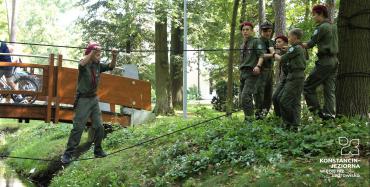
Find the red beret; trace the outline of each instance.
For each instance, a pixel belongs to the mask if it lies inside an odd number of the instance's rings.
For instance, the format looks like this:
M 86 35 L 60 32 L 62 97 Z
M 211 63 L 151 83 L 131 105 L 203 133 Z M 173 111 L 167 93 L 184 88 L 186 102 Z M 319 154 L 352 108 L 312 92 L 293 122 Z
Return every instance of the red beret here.
M 316 5 L 312 8 L 312 12 L 313 12 L 324 15 L 324 17 L 328 17 L 328 10 L 326 6 L 322 5 Z
M 287 37 L 283 35 L 280 35 L 275 38 L 275 43 L 277 39 L 281 39 L 285 42 L 288 43 L 288 38 Z
M 87 47 L 85 51 L 85 55 L 87 55 L 97 46 L 101 46 L 99 44 L 94 42 L 90 42 Z
M 240 30 L 242 30 L 244 26 L 250 26 L 253 30 L 254 27 L 252 23 L 247 21 L 246 21 L 240 24 Z

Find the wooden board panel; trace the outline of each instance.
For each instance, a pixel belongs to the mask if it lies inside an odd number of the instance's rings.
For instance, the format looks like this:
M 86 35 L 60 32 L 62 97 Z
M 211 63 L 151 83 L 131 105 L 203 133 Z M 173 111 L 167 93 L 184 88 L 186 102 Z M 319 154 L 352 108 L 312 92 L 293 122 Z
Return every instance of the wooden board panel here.
M 116 115 L 112 113 L 107 113 L 103 112 L 102 114 L 103 122 L 108 123 L 118 123 L 122 126 L 129 126 L 130 124 L 130 116 L 124 115 Z M 60 108 L 59 111 L 59 121 L 72 123 L 74 115 L 74 111 L 70 109 Z
M 0 90 L 0 94 L 20 94 L 35 95 L 41 95 L 42 93 L 43 92 L 33 91 L 17 90 Z
M 24 67 L 37 68 L 46 68 L 49 66 L 47 65 L 34 64 L 24 63 L 13 63 L 9 64 L 9 62 L 0 62 L 0 67 L 12 66 L 15 67 L 21 67 L 26 68 Z
M 24 105 L 6 104 L 1 104 L 0 107 L 0 117 L 3 118 L 21 118 L 26 119 L 24 118 L 31 119 L 44 120 L 45 118 L 46 110 L 46 106 L 38 105 Z
M 144 81 L 138 80 L 117 76 L 102 73 L 101 80 L 99 84 L 98 94 L 100 101 L 113 104 L 140 109 L 151 110 L 151 90 L 150 83 Z M 58 89 L 58 94 L 61 98 L 60 99 L 60 103 L 73 104 L 75 95 L 78 72 L 77 69 L 66 68 L 62 68 L 58 73 L 58 79 L 61 79 L 61 89 Z
M 58 80 L 60 83 L 58 93 L 57 95 L 60 97 L 60 103 L 71 104 L 73 104 L 76 91 L 76 85 L 78 77 L 78 71 L 77 69 L 67 68 L 60 68 L 58 72 Z
M 149 82 L 127 78 L 126 77 L 114 76 L 106 74 L 102 74 L 101 79 L 100 85 L 98 92 L 101 101 L 109 103 L 113 103 L 124 106 L 129 107 L 143 109 L 147 110 L 151 110 L 151 87 Z M 103 89 L 100 87 L 104 87 Z
M 6 104 L 0 104 L 0 118 L 11 118 L 26 119 L 41 120 L 45 120 L 46 108 L 47 110 L 46 105 L 26 105 Z M 107 113 L 103 112 L 102 115 L 103 121 L 106 123 L 118 123 L 123 126 L 129 126 L 130 124 L 130 116 L 124 115 L 116 115 L 112 113 Z M 59 121 L 64 122 L 72 123 L 74 112 L 72 109 L 60 108 L 59 113 Z M 55 121 L 54 120 L 55 115 L 52 115 L 51 121 Z M 51 113 L 55 114 L 55 110 L 53 107 L 53 112 Z
M 54 54 L 50 54 L 49 63 L 49 71 L 48 78 L 49 76 L 48 84 L 47 101 L 47 110 L 45 121 L 47 123 L 49 123 L 51 120 L 52 111 L 51 111 L 53 99 L 54 99 L 53 96 L 53 86 L 55 86 L 54 81 L 54 67 L 53 69 L 54 63 Z

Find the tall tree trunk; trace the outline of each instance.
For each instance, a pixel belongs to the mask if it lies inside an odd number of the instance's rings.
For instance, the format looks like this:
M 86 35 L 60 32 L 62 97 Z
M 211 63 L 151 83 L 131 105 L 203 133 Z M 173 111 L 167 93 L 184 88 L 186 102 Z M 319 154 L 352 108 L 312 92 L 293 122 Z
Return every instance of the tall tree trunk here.
M 311 0 L 305 0 L 305 12 L 304 21 L 307 22 L 308 20 L 308 18 L 310 13 L 310 9 L 311 5 L 310 7 Z
M 276 36 L 280 35 L 284 35 L 285 34 L 286 24 L 286 20 L 285 16 L 286 15 L 285 6 L 285 0 L 274 0 L 275 16 L 275 30 Z
M 335 11 L 335 0 L 326 0 L 326 5 L 328 8 L 329 18 L 330 22 L 334 23 Z
M 286 26 L 286 18 L 285 4 L 285 0 L 274 0 L 275 18 L 275 30 L 276 36 L 283 35 L 285 34 Z M 274 77 L 275 83 L 277 83 L 279 79 L 280 71 L 280 69 L 278 65 L 275 65 L 274 68 Z
M 172 103 L 174 108 L 177 109 L 182 109 L 183 103 L 183 91 L 182 93 L 183 85 L 183 68 L 182 64 L 183 60 L 183 52 L 182 54 L 183 47 L 182 42 L 183 34 L 183 30 L 180 25 L 176 24 L 175 21 L 172 21 L 171 26 L 171 43 L 170 62 L 171 60 L 170 67 L 170 73 L 172 89 Z M 182 18 L 177 19 L 182 21 Z
M 15 42 L 16 40 L 16 30 L 17 14 L 17 2 L 16 0 L 12 0 L 12 14 L 11 21 L 10 36 L 10 40 L 11 42 Z
M 338 19 L 338 28 L 339 52 L 338 57 L 340 62 L 338 71 L 336 95 L 337 109 L 337 113 L 342 115 L 349 116 L 359 115 L 364 116 L 370 115 L 370 70 L 369 66 L 370 58 L 370 30 L 369 32 L 370 27 L 369 22 L 370 18 L 370 14 L 358 14 L 364 9 L 370 10 L 370 0 L 366 0 L 356 1 L 356 2 L 341 0 Z M 348 20 L 346 18 L 355 15 L 352 19 Z M 366 28 L 361 28 L 355 26 L 368 27 Z M 349 21 L 353 26 L 349 26 Z
M 167 33 L 167 12 L 161 7 L 159 2 L 156 2 L 155 7 L 155 13 L 157 19 L 155 23 L 155 51 L 156 49 L 155 58 L 155 64 L 156 92 L 156 105 L 154 110 L 157 115 L 161 114 L 164 115 L 173 114 L 170 84 L 170 76 L 168 58 Z
M 197 91 L 198 93 L 197 100 L 200 99 L 201 95 L 200 81 L 201 77 L 201 70 L 200 65 L 201 55 L 201 51 L 200 51 L 198 46 L 197 58 L 198 56 L 197 63 L 197 67 L 198 65 L 197 70 L 198 70 L 197 73 L 198 71 L 197 76 Z
M 239 4 L 239 0 L 234 0 L 233 12 L 232 19 L 230 37 L 230 43 L 229 47 L 230 47 L 228 62 L 228 74 L 227 93 L 227 113 L 230 114 L 232 109 L 233 103 L 233 68 L 234 54 L 235 32 L 237 16 L 238 8 Z
M 246 21 L 246 12 L 247 0 L 242 0 L 241 7 L 241 16 L 239 22 L 240 23 L 241 23 L 245 21 Z
M 264 22 L 266 21 L 265 4 L 265 0 L 259 0 L 259 6 L 258 4 L 259 8 L 259 25 L 260 25 Z

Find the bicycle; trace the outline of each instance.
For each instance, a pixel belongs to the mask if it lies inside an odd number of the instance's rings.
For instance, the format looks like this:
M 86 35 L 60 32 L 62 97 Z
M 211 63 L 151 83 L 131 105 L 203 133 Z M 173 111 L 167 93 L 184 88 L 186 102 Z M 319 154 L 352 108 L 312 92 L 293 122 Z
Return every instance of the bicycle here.
M 18 91 L 38 91 L 38 85 L 33 78 L 31 78 L 29 74 L 26 72 L 14 72 L 13 70 L 13 74 L 15 78 L 14 82 L 16 85 L 18 89 Z M 35 102 L 37 98 L 37 95 L 19 94 L 10 94 L 10 96 L 14 102 L 14 103 L 23 104 L 31 104 Z M 0 77 L 0 82 L 2 86 L 0 86 L 0 90 L 12 90 L 12 88 L 8 85 L 6 80 L 4 76 Z M 8 98 L 8 94 L 0 94 L 0 101 L 4 98 Z

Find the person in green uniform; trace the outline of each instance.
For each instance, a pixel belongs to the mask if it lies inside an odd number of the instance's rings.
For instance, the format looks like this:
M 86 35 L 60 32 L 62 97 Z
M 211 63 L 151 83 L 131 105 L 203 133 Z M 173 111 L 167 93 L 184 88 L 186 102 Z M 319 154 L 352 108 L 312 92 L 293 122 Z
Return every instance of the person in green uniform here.
M 282 119 L 287 128 L 296 131 L 300 122 L 301 107 L 300 103 L 301 99 L 301 95 L 303 91 L 303 84 L 305 76 L 304 72 L 306 65 L 306 58 L 307 58 L 305 49 L 302 46 L 301 39 L 303 35 L 303 31 L 297 28 L 289 31 L 288 38 L 291 45 L 287 53 L 281 56 L 281 55 L 275 53 L 271 54 L 265 54 L 266 57 L 271 57 L 278 61 L 282 63 L 286 66 L 287 70 L 286 80 L 284 84 L 278 99 Z
M 78 67 L 79 73 L 78 78 L 76 99 L 74 109 L 75 107 L 75 115 L 73 121 L 73 129 L 72 129 L 68 140 L 67 147 L 61 158 L 62 163 L 66 164 L 72 162 L 72 156 L 77 146 L 79 145 L 82 134 L 88 119 L 90 116 L 92 123 L 92 127 L 94 131 L 94 153 L 95 157 L 104 157 L 107 155 L 103 150 L 101 145 L 104 134 L 104 128 L 102 124 L 102 118 L 101 111 L 99 107 L 99 101 L 96 93 L 98 88 L 100 77 L 100 73 L 110 70 L 113 70 L 115 66 L 118 52 L 116 48 L 112 50 L 112 60 L 110 64 L 104 64 L 100 63 L 101 55 L 101 48 L 99 44 L 94 42 L 90 42 L 87 47 L 84 58 L 79 63 Z
M 262 119 L 266 116 L 269 111 L 271 107 L 272 102 L 273 80 L 273 63 L 271 58 L 265 58 L 263 62 L 261 74 L 258 79 L 256 86 L 257 92 L 255 97 L 256 109 L 257 109 L 255 115 L 257 119 Z M 263 22 L 260 27 L 261 35 L 260 39 L 265 53 L 274 53 L 274 42 L 275 41 L 271 40 L 273 29 L 273 25 L 268 22 Z
M 279 101 L 280 96 L 282 92 L 281 92 L 284 85 L 286 81 L 286 76 L 288 72 L 287 69 L 286 64 L 284 64 L 279 61 L 278 63 L 279 69 L 278 74 L 279 72 L 279 79 L 275 90 L 273 93 L 272 100 L 274 108 L 274 111 L 275 115 L 280 117 L 281 115 Z M 286 36 L 282 35 L 275 37 L 275 43 L 276 51 L 275 49 L 276 54 L 280 55 L 280 56 L 284 55 L 287 51 L 288 42 L 288 38 Z
M 317 45 L 318 49 L 317 55 L 318 59 L 316 63 L 314 68 L 307 78 L 304 83 L 304 95 L 308 106 L 310 111 L 314 113 L 319 115 L 319 117 L 325 120 L 335 118 L 335 84 L 337 72 L 338 61 L 337 57 L 338 49 L 338 45 L 337 26 L 329 22 L 328 17 L 328 11 L 326 7 L 322 5 L 315 5 L 312 10 L 313 19 L 318 24 L 311 38 L 311 40 L 303 44 L 305 48 L 311 48 Z M 322 109 L 319 102 L 317 97 L 316 88 L 321 85 L 323 85 L 324 97 L 324 104 Z
M 250 122 L 253 120 L 252 118 L 254 114 L 254 110 L 253 97 L 256 93 L 255 87 L 260 73 L 262 68 L 263 58 L 263 51 L 262 44 L 259 39 L 253 36 L 254 33 L 253 28 L 253 24 L 249 22 L 243 22 L 240 26 L 243 38 L 243 43 L 241 47 L 241 60 L 239 68 L 240 70 L 240 82 L 241 104 L 242 108 L 244 112 L 245 121 Z

